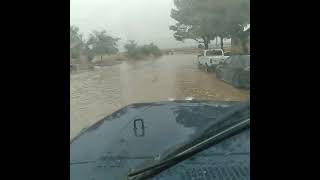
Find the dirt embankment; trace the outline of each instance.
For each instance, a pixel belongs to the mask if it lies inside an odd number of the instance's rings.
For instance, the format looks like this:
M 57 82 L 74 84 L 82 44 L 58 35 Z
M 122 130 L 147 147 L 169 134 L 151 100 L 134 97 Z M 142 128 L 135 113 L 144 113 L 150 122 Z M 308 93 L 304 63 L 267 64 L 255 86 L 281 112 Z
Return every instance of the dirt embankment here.
M 124 53 L 117 53 L 119 54 L 111 55 L 97 56 L 90 62 L 96 66 L 110 66 L 121 63 L 121 61 L 127 60 L 128 59 L 125 55 Z
M 110 55 L 105 55 L 101 57 L 102 56 L 97 56 L 90 62 L 95 66 L 110 66 L 115 65 L 121 63 L 121 61 L 128 61 L 133 60 L 131 61 L 137 60 L 141 60 L 151 58 L 155 56 L 151 55 L 147 56 L 145 55 L 141 55 L 136 58 L 132 58 L 128 57 L 126 53 L 116 53 L 118 54 Z
M 83 71 L 90 70 L 94 69 L 95 66 L 110 66 L 118 64 L 120 64 L 122 60 L 123 61 L 128 59 L 123 53 L 119 53 L 119 54 L 112 55 L 108 55 L 98 56 L 94 57 L 90 62 L 87 57 L 83 56 L 77 59 L 70 59 L 70 63 L 72 67 L 72 70 L 70 71 Z

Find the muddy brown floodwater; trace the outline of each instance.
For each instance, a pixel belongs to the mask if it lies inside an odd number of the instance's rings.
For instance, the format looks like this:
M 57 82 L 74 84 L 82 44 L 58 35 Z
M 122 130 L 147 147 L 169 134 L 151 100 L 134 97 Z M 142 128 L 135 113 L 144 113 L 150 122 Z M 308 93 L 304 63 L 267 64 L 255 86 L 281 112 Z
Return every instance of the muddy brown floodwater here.
M 99 120 L 126 105 L 141 102 L 147 102 L 166 101 L 170 99 L 184 99 L 191 96 L 195 99 L 227 101 L 236 100 L 245 100 L 249 99 L 250 95 L 249 91 L 237 89 L 217 79 L 214 73 L 207 73 L 198 69 L 196 64 L 197 56 L 190 54 L 176 54 L 174 55 L 168 55 L 155 59 L 150 59 L 134 61 L 125 61 L 120 64 L 98 68 L 93 71 L 71 74 L 70 81 L 70 140 L 84 128 L 86 128 Z

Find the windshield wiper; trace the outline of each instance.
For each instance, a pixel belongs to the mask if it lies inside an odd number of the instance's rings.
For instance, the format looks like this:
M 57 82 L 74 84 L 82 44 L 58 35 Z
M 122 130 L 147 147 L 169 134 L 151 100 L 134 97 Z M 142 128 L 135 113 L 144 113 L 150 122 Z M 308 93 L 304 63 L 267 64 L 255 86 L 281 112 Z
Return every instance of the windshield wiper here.
M 145 179 L 155 175 L 168 168 L 182 161 L 199 152 L 204 149 L 216 144 L 236 134 L 245 130 L 250 127 L 250 117 L 245 117 L 230 126 L 229 126 L 209 137 L 203 140 L 196 143 L 177 154 L 154 165 L 138 170 L 135 171 L 128 174 L 128 179 L 133 179 L 137 180 L 141 179 Z

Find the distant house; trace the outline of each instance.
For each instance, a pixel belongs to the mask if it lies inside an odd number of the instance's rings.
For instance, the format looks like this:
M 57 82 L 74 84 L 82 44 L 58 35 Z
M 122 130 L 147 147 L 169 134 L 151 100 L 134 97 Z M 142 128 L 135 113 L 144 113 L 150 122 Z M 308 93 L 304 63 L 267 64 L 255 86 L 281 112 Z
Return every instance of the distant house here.
M 247 28 L 245 28 L 242 35 L 243 35 L 243 38 L 232 38 L 231 43 L 231 49 L 232 53 L 237 54 L 250 54 L 250 26 Z

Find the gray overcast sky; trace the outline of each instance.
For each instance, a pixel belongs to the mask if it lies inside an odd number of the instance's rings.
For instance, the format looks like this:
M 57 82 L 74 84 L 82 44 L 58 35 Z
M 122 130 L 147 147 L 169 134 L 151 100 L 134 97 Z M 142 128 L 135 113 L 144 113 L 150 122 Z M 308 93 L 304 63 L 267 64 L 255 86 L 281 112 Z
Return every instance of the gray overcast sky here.
M 122 39 L 119 45 L 122 50 L 123 43 L 124 43 L 128 40 L 135 40 L 139 43 L 148 43 L 153 42 L 162 48 L 181 47 L 197 45 L 194 41 L 187 41 L 183 43 L 176 41 L 173 37 L 173 32 L 169 30 L 169 25 L 175 24 L 175 22 L 170 16 L 171 9 L 174 7 L 173 0 L 70 0 L 70 23 L 79 27 L 80 29 L 85 35 L 93 30 L 98 30 L 105 29 L 110 34 L 121 38 Z

